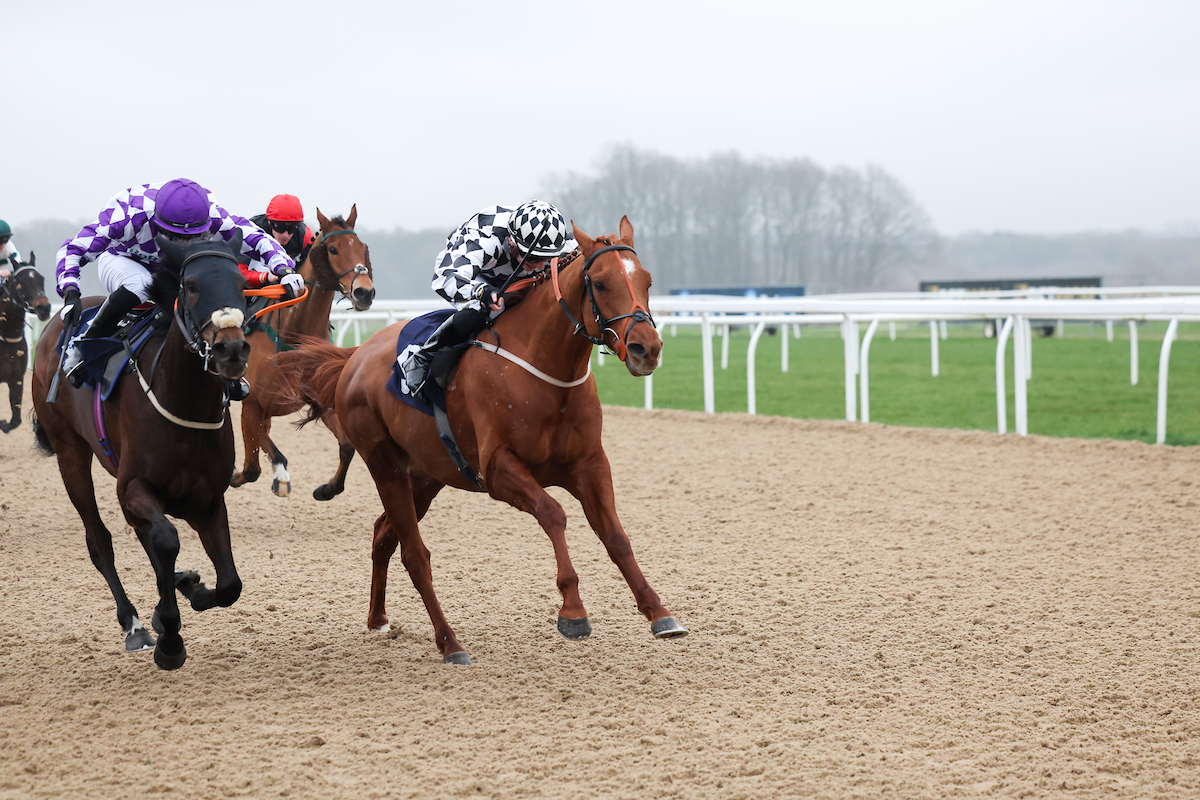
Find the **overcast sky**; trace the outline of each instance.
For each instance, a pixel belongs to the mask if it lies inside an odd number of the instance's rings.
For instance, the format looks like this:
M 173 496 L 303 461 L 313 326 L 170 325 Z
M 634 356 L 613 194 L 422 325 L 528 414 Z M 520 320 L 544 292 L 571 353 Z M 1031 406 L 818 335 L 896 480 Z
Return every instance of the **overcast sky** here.
M 1047 233 L 1200 225 L 1200 2 L 1119 2 L 963 2 L 959 0 L 718 2 L 379 2 L 43 2 L 5 4 L 2 79 L 4 122 L 0 217 L 14 223 L 45 217 L 90 218 L 122 187 L 181 176 L 198 180 L 230 211 L 252 216 L 277 192 L 298 194 L 308 212 L 345 213 L 357 202 L 361 228 L 451 227 L 485 204 L 528 200 L 551 173 L 590 172 L 608 144 L 623 143 L 685 158 L 735 150 L 748 157 L 811 158 L 823 166 L 878 164 L 904 182 L 943 234 L 1000 230 Z

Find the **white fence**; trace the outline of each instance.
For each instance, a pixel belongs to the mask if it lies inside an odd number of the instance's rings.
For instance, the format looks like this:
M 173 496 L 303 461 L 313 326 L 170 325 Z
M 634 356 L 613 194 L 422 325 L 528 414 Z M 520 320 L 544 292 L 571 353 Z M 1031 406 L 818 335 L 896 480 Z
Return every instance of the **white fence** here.
M 747 410 L 756 414 L 755 355 L 760 338 L 767 326 L 778 326 L 798 336 L 803 325 L 839 325 L 844 343 L 845 419 L 870 421 L 869 354 L 880 322 L 887 322 L 893 339 L 895 322 L 922 322 L 930 324 L 931 372 L 936 377 L 939 371 L 939 339 L 944 338 L 946 321 L 1004 320 L 996 338 L 997 431 L 1007 433 L 1006 365 L 1008 340 L 1013 341 L 1015 426 L 1020 436 L 1028 433 L 1027 383 L 1032 377 L 1033 357 L 1031 319 L 1058 321 L 1072 320 L 1105 322 L 1108 339 L 1113 340 L 1113 323 L 1127 321 L 1130 334 L 1130 382 L 1138 384 L 1138 321 L 1165 321 L 1169 324 L 1159 354 L 1156 441 L 1165 442 L 1167 419 L 1167 390 L 1170 353 L 1180 322 L 1200 322 L 1200 286 L 1160 286 L 1152 287 L 1059 288 L 1049 287 L 1018 291 L 857 294 L 780 298 L 742 298 L 723 296 L 653 296 L 649 303 L 661 330 L 668 326 L 698 326 L 702 337 L 703 391 L 705 412 L 715 412 L 713 337 L 721 336 L 721 368 L 727 368 L 731 328 L 748 328 L 751 332 L 747 353 Z M 388 324 L 447 306 L 442 300 L 435 299 L 376 301 L 370 311 L 335 310 L 331 316 L 337 345 L 362 342 L 368 322 Z M 653 375 L 645 380 L 645 408 L 653 408 Z M 788 335 L 782 337 L 781 370 L 788 371 Z M 34 320 L 34 341 L 42 326 Z M 1072 295 L 1085 295 L 1090 299 L 1062 299 Z

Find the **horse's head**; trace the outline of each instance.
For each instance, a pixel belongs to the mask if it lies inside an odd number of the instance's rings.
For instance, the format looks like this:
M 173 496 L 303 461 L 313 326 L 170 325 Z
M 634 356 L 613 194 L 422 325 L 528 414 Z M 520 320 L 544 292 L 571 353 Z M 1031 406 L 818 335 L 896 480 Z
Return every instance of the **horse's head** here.
M 320 239 L 313 247 L 308 257 L 313 269 L 313 279 L 319 288 L 326 291 L 337 291 L 351 301 L 355 311 L 369 310 L 375 296 L 372 270 L 368 248 L 358 237 L 354 229 L 357 213 L 355 204 L 346 220 L 337 215 L 332 219 L 326 218 L 318 208 L 317 213 L 320 229 Z
M 5 283 L 5 293 L 12 302 L 22 307 L 26 311 L 34 313 L 41 322 L 48 320 L 50 313 L 50 303 L 44 292 L 44 278 L 34 267 L 36 258 L 32 250 L 29 255 L 29 262 L 19 263 L 14 256 L 10 256 L 12 273 Z
M 583 267 L 585 291 L 590 300 L 592 316 L 600 331 L 598 336 L 625 364 L 630 373 L 636 376 L 650 375 L 658 365 L 663 344 L 648 310 L 648 293 L 652 282 L 651 275 L 642 267 L 633 247 L 633 227 L 625 215 L 620 222 L 620 237 L 610 234 L 593 240 L 572 224 L 574 235 L 584 259 Z
M 188 340 L 188 347 L 213 364 L 216 374 L 226 380 L 239 380 L 246 370 L 250 349 L 242 330 L 246 306 L 244 293 L 245 280 L 237 266 L 242 239 L 240 230 L 235 230 L 233 239 L 228 243 L 217 240 L 179 244 L 159 236 L 156 241 L 164 256 L 150 289 L 151 298 L 160 306 L 174 312 Z

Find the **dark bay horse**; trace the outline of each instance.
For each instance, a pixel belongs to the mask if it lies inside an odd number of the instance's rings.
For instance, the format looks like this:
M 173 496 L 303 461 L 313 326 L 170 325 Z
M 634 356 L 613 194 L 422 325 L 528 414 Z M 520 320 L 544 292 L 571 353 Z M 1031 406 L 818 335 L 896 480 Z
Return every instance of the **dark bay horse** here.
M 127 652 L 154 647 L 154 662 L 163 669 L 179 669 L 186 659 L 175 592 L 179 590 L 197 611 L 234 604 L 243 589 L 232 555 L 225 495 L 234 466 L 234 437 L 225 394 L 226 381 L 239 379 L 245 370 L 250 347 L 240 329 L 245 311 L 244 282 L 236 264 L 242 236 L 238 231 L 231 242 L 199 242 L 183 245 L 158 238 L 163 257 L 151 287 L 151 296 L 163 317 L 163 326 L 132 363 L 134 374 L 124 374 L 106 402 L 87 386 L 76 389 L 63 380 L 55 403 L 46 403 L 48 388 L 60 362 L 55 347 L 63 322 L 57 318 L 50 323 L 37 345 L 32 388 L 37 442 L 45 452 L 56 455 L 67 493 L 84 523 L 89 555 L 113 592 Z M 156 575 L 159 598 L 152 624 L 160 635 L 156 645 L 124 591 L 115 566 L 111 535 L 98 512 L 91 472 L 93 456 L 117 479 L 116 493 L 125 517 L 146 550 Z M 175 572 L 180 537 L 167 514 L 187 521 L 196 531 L 216 570 L 216 589 L 208 589 L 194 572 Z M 103 298 L 91 297 L 84 305 L 97 305 Z M 104 430 L 110 453 L 97 430 Z
M 277 346 L 266 331 L 255 331 L 247 337 L 252 346 L 246 377 L 251 387 L 250 395 L 242 402 L 241 421 L 244 455 L 243 470 L 234 474 L 231 483 L 234 488 L 256 480 L 261 476 L 259 453 L 263 449 L 269 454 L 274 471 L 272 491 L 283 498 L 289 496 L 291 485 L 287 459 L 269 437 L 272 417 L 294 413 L 304 407 L 275 366 L 275 355 L 281 349 L 289 349 L 299 336 L 328 337 L 331 306 L 337 294 L 349 299 L 355 311 L 369 310 L 375 295 L 369 250 L 353 230 L 358 212 L 353 205 L 349 215 L 344 221 L 340 216 L 328 219 L 317 209 L 321 235 L 298 268 L 309 288 L 308 298 L 295 306 L 264 316 L 284 344 Z M 340 467 L 334 482 L 340 484 L 344 481 L 345 471 Z M 325 421 L 337 436 L 336 419 L 332 417 Z
M 671 638 L 688 633 L 663 605 L 640 570 L 616 511 L 610 467 L 601 442 L 602 412 L 589 361 L 594 344 L 608 344 L 636 377 L 650 374 L 658 366 L 662 342 L 646 309 L 651 278 L 633 251 L 633 226 L 623 217 L 619 233 L 594 240 L 574 229 L 582 255 L 557 274 L 557 262 L 542 274 L 554 278 L 529 288 L 521 303 L 502 314 L 480 340 L 498 342 L 507 356 L 483 349 L 468 348 L 447 388 L 446 399 L 453 435 L 490 496 L 534 515 L 552 542 L 557 566 L 557 585 L 563 598 L 557 628 L 567 638 L 587 637 L 591 630 L 565 540 L 566 514 L 543 487 L 562 486 L 580 501 L 587 519 L 629 585 L 656 638 Z M 385 511 L 375 523 L 369 628 L 382 631 L 390 627 L 385 602 L 388 564 L 398 545 L 402 560 L 430 615 L 438 648 L 447 663 L 471 663 L 442 612 L 433 588 L 429 555 L 417 527 L 442 486 L 475 490 L 448 456 L 433 419 L 397 399 L 385 388 L 394 362 L 401 322 L 377 333 L 357 349 L 342 349 L 316 339 L 305 340 L 300 349 L 280 356 L 279 363 L 310 404 L 310 419 L 336 409 L 345 438 L 364 460 L 375 482 Z M 522 359 L 540 376 L 506 356 Z
M 0 423 L 0 432 L 7 433 L 19 426 L 25 376 L 28 364 L 28 344 L 25 333 L 25 313 L 32 312 L 44 323 L 50 316 L 50 303 L 44 292 L 44 278 L 35 268 L 36 255 L 31 250 L 28 262 L 22 263 L 10 256 L 12 274 L 0 283 L 0 382 L 8 385 L 11 421 Z

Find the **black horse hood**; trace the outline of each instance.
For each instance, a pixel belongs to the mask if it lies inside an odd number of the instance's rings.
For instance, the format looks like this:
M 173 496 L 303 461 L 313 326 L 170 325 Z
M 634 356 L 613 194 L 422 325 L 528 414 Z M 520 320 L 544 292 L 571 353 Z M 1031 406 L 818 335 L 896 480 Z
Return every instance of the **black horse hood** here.
M 230 308 L 245 315 L 246 302 L 243 292 L 244 280 L 237 266 L 242 241 L 241 230 L 235 230 L 233 238 L 228 242 L 217 240 L 182 244 L 158 237 L 157 242 L 164 256 L 155 275 L 150 294 L 155 303 L 167 309 L 173 308 L 177 297 L 182 308 L 186 304 L 186 313 L 199 327 L 203 327 L 215 312 Z

